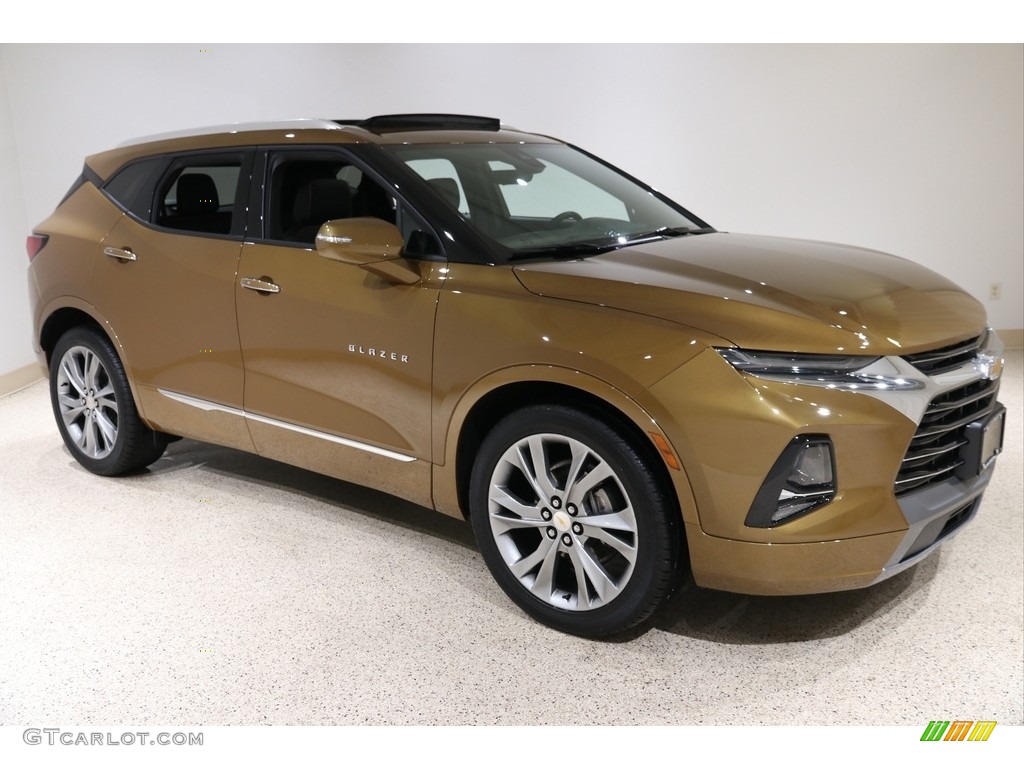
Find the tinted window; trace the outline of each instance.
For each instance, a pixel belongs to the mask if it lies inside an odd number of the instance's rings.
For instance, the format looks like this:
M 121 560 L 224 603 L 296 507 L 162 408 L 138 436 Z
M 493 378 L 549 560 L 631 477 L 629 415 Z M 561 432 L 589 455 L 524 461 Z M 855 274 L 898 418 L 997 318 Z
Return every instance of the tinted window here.
M 118 205 L 146 221 L 150 219 L 151 204 L 154 175 L 165 160 L 158 158 L 151 158 L 127 166 L 119 171 L 102 188 Z
M 340 154 L 288 153 L 281 152 L 272 157 L 266 215 L 266 238 L 312 245 L 322 224 L 329 220 L 363 216 L 377 217 L 393 223 L 397 222 L 396 201 L 383 187 Z
M 241 155 L 227 159 L 217 159 L 203 158 L 193 163 L 184 160 L 175 163 L 160 185 L 157 201 L 157 224 L 167 228 L 215 234 L 229 234 L 232 230 L 232 217 L 238 190 L 241 173 Z

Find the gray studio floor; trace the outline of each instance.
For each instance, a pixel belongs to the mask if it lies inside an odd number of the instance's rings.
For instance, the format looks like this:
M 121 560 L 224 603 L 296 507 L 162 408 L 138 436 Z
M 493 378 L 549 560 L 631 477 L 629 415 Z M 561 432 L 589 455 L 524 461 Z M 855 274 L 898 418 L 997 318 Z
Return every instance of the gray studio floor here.
M 1000 396 L 1010 410 L 1006 449 L 977 521 L 923 564 L 877 587 L 853 593 L 795 598 L 755 598 L 687 588 L 648 629 L 618 642 L 594 642 L 561 635 L 526 619 L 492 582 L 472 542 L 468 526 L 393 498 L 226 449 L 181 440 L 149 473 L 113 480 L 90 476 L 71 459 L 57 436 L 43 382 L 0 401 L 0 724 L 226 724 L 814 724 L 923 725 L 935 718 L 1024 723 L 1022 468 L 1022 354 L 1013 352 Z

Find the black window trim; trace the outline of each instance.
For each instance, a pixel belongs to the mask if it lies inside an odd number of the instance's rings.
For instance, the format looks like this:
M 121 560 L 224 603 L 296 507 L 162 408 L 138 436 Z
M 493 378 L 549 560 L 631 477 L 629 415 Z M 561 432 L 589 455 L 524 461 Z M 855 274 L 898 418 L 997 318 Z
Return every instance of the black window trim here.
M 58 208 L 62 205 L 79 189 L 87 183 L 90 183 L 98 189 L 102 189 L 104 182 L 100 176 L 91 168 L 87 164 L 83 164 L 83 169 L 81 173 L 58 203 Z
M 285 155 L 293 157 L 300 155 L 328 157 L 332 155 L 341 156 L 345 161 L 356 167 L 396 199 L 396 218 L 403 215 L 402 207 L 409 211 L 436 241 L 441 252 L 439 256 L 427 256 L 411 254 L 404 257 L 412 260 L 445 262 L 449 260 L 444 241 L 430 221 L 400 190 L 397 184 L 390 181 L 359 153 L 351 151 L 353 145 L 311 144 L 307 145 L 261 145 L 254 148 L 257 155 L 254 161 L 253 178 L 250 190 L 248 212 L 247 242 L 257 242 L 263 244 L 307 250 L 312 250 L 308 244 L 266 237 L 270 203 L 270 177 L 279 157 Z
M 140 156 L 122 165 L 104 181 L 86 165 L 81 178 L 67 195 L 71 194 L 85 181 L 92 183 L 115 205 L 134 221 L 147 228 L 160 232 L 188 236 L 206 237 L 239 241 L 245 239 L 248 225 L 246 211 L 250 188 L 252 183 L 255 148 L 248 146 L 233 146 Z M 166 227 L 156 223 L 159 194 L 168 175 L 178 168 L 186 166 L 196 158 L 219 158 L 237 157 L 241 159 L 239 178 L 232 213 L 232 224 L 230 233 L 215 233 Z M 144 189 L 150 196 L 149 204 L 150 218 L 145 220 L 106 191 L 105 185 L 130 166 L 155 160 L 160 161 L 153 169 Z
M 151 199 L 158 179 L 162 177 L 165 171 L 169 156 L 154 155 L 134 159 L 121 166 L 104 181 L 97 185 L 104 196 L 137 222 L 148 225 L 149 221 L 143 218 L 123 201 L 108 191 L 108 186 L 124 172 L 132 167 L 148 163 L 155 163 L 154 167 L 149 171 L 149 177 L 138 194 L 142 195 L 148 193 Z M 150 200 L 148 209 L 152 212 L 152 200 Z M 93 172 L 94 179 L 99 180 L 99 176 Z
M 406 200 L 413 200 L 411 207 L 423 221 L 429 222 L 435 235 L 441 230 L 445 238 L 438 237 L 447 260 L 452 263 L 495 264 L 504 260 L 504 255 L 496 245 L 482 237 L 461 215 L 442 200 L 423 178 L 409 168 L 389 151 L 386 145 L 368 143 L 350 145 L 352 154 L 362 157 L 370 167 L 380 166 L 381 172 L 394 180 L 393 187 L 402 189 Z
M 511 264 L 514 250 L 478 233 L 461 215 L 439 201 L 425 199 L 423 207 L 431 212 L 433 219 L 443 223 L 446 233 L 451 232 L 453 242 L 446 244 L 450 260 L 455 262 L 499 264 Z M 586 156 L 637 185 L 671 208 L 686 216 L 703 230 L 709 232 L 717 231 L 705 221 L 691 212 L 686 208 L 628 172 L 574 144 L 555 141 Z M 413 193 L 428 183 L 406 166 L 393 152 L 405 146 L 398 144 L 368 144 L 355 146 L 383 155 L 379 163 L 386 168 Z M 442 145 L 446 142 L 438 141 L 413 145 L 416 146 Z
M 246 202 L 248 198 L 247 190 L 251 184 L 254 150 L 249 147 L 236 147 L 232 148 L 216 148 L 168 155 L 169 162 L 164 166 L 151 190 L 152 194 L 150 221 L 144 223 L 157 231 L 182 235 L 234 240 L 243 240 L 247 232 Z M 221 233 L 165 227 L 156 222 L 157 213 L 161 196 L 166 193 L 174 182 L 167 183 L 168 177 L 177 173 L 180 169 L 193 165 L 200 165 L 194 160 L 208 158 L 213 160 L 233 158 L 241 158 L 239 173 L 232 210 L 231 227 L 229 233 Z

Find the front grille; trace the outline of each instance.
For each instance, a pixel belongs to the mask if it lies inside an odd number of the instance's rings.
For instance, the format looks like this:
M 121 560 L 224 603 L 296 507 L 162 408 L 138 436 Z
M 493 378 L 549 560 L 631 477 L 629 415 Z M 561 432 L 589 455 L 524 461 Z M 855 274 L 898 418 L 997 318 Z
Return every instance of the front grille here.
M 966 430 L 968 425 L 983 418 L 994 410 L 999 382 L 986 379 L 977 381 L 939 395 L 930 402 L 903 460 L 895 484 L 895 491 L 898 495 L 939 483 L 951 477 L 962 462 L 961 449 L 967 443 Z
M 916 354 L 904 356 L 903 359 L 922 372 L 930 376 L 940 374 L 957 368 L 973 359 L 985 340 L 985 333 L 974 338 L 938 349 Z

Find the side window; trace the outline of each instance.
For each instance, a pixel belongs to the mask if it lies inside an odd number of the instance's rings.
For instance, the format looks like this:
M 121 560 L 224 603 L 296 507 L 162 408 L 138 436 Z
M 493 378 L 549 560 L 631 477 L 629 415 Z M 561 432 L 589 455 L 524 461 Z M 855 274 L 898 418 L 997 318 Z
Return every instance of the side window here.
M 455 167 L 450 160 L 442 158 L 407 159 L 407 166 L 425 180 L 454 208 L 464 217 L 468 219 L 470 215 L 467 199 Z
M 180 161 L 175 163 L 158 188 L 156 224 L 167 228 L 197 232 L 220 234 L 229 234 L 232 230 L 232 220 L 241 172 L 241 155 L 229 159 L 217 160 L 203 158 L 194 163 Z
M 162 158 L 151 158 L 128 165 L 117 172 L 103 187 L 104 192 L 109 196 L 121 207 L 144 221 L 150 221 L 155 173 L 167 162 Z
M 328 220 L 364 216 L 376 217 L 395 223 L 397 219 L 395 199 L 379 184 L 358 167 L 337 154 L 283 153 L 272 156 L 265 219 L 267 239 L 312 245 L 321 226 Z

